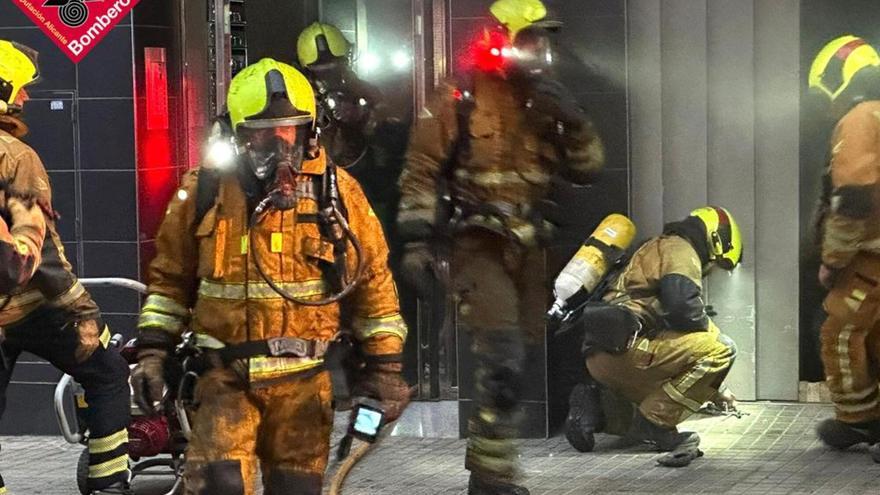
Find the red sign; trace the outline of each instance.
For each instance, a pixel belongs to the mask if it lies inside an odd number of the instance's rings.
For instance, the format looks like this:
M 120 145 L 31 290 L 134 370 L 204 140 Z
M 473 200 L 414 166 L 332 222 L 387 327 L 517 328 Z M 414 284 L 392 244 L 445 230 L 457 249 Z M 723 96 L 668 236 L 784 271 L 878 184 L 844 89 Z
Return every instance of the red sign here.
M 105 35 L 129 13 L 139 0 L 11 0 L 75 62 L 79 62 L 102 40 Z

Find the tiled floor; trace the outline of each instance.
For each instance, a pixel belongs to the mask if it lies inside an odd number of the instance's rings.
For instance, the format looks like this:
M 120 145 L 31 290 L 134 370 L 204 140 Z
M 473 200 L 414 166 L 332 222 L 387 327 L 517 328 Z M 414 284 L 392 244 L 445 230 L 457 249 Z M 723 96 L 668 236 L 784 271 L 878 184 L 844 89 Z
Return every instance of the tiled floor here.
M 703 417 L 689 421 L 687 427 L 700 432 L 706 456 L 685 469 L 672 469 L 655 466 L 656 453 L 639 447 L 616 449 L 614 437 L 602 437 L 594 454 L 581 454 L 571 449 L 563 438 L 521 441 L 521 457 L 527 485 L 534 494 L 740 494 L 880 494 L 880 464 L 873 463 L 865 448 L 836 453 L 821 446 L 815 438 L 813 429 L 817 421 L 832 414 L 829 407 L 820 405 L 748 404 L 741 407 L 750 415 L 741 418 Z M 467 473 L 463 468 L 464 442 L 453 438 L 422 438 L 401 436 L 388 438 L 356 467 L 349 477 L 344 494 L 457 494 L 466 492 Z M 4 438 L 0 464 L 12 493 L 20 495 L 76 495 L 73 477 L 79 447 L 66 445 L 58 438 L 16 437 Z M 137 483 L 138 495 L 157 495 L 162 493 L 163 479 Z M 424 422 L 428 414 L 424 409 L 414 408 L 409 415 L 412 423 Z M 418 428 L 409 423 L 405 433 L 418 433 Z M 435 425 L 424 430 L 436 435 L 441 429 Z

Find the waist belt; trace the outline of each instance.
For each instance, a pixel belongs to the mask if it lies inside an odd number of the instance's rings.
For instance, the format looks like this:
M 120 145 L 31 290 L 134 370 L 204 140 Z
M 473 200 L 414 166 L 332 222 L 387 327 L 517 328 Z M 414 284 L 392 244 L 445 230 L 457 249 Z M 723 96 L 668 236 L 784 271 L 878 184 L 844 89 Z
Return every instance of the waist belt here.
M 265 340 L 251 341 L 239 344 L 228 345 L 217 351 L 224 362 L 230 362 L 241 359 L 246 359 L 265 356 L 270 357 L 290 357 L 314 359 L 321 359 L 326 353 L 330 342 L 288 337 L 280 337 Z
M 292 337 L 280 337 L 227 345 L 215 338 L 204 334 L 197 334 L 196 346 L 210 349 L 218 354 L 224 363 L 228 363 L 241 359 L 248 359 L 256 357 L 286 357 L 316 359 L 322 359 L 327 352 L 330 342 Z

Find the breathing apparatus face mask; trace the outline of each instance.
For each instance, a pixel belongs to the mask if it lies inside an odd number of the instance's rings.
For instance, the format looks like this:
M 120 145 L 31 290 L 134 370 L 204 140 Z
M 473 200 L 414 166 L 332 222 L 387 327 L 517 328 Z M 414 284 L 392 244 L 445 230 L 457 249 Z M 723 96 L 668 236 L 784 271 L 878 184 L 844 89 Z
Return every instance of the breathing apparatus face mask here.
M 313 83 L 318 97 L 319 109 L 318 126 L 326 131 L 338 125 L 349 128 L 359 128 L 366 124 L 369 119 L 373 103 L 368 96 L 363 94 L 355 83 L 355 75 L 346 67 L 330 70 L 313 70 Z
M 559 28 L 559 23 L 549 22 L 543 23 L 537 23 L 516 33 L 510 51 L 508 72 L 517 75 L 534 77 L 548 74 L 554 71 L 560 57 L 555 41 L 555 33 Z
M 239 145 L 244 151 L 243 158 L 250 171 L 263 185 L 267 193 L 265 208 L 270 205 L 279 210 L 290 210 L 296 205 L 295 188 L 295 176 L 301 172 L 303 163 L 306 158 L 311 134 L 311 118 L 307 116 L 287 119 L 275 119 L 268 121 L 260 121 L 246 122 L 239 125 L 238 132 Z
M 251 171 L 259 180 L 266 181 L 272 178 L 278 170 L 289 169 L 293 173 L 299 173 L 306 156 L 306 152 L 311 131 L 311 118 L 302 123 L 298 124 L 290 122 L 280 123 L 273 126 L 260 126 L 250 122 L 242 123 L 238 130 L 238 142 L 244 148 L 245 160 Z

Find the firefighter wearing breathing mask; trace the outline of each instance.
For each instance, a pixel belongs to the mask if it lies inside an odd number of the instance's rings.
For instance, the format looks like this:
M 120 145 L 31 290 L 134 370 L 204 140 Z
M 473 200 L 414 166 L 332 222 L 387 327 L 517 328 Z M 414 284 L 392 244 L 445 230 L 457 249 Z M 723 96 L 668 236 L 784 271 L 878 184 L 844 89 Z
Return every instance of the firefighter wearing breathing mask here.
M 441 85 L 428 107 L 427 117 L 418 121 L 411 135 L 406 165 L 400 181 L 402 197 L 398 219 L 398 236 L 405 242 L 402 273 L 414 287 L 428 288 L 425 274 L 451 263 L 451 290 L 458 303 L 460 325 L 472 335 L 476 370 L 473 377 L 464 377 L 475 381 L 476 407 L 470 420 L 466 464 L 470 471 L 469 494 L 528 494 L 528 490 L 518 484 L 517 452 L 513 439 L 518 433 L 518 397 L 526 347 L 543 333 L 544 289 L 533 275 L 542 265 L 542 245 L 550 230 L 536 207 L 548 192 L 553 174 L 583 185 L 592 181 L 604 164 L 604 148 L 590 121 L 564 87 L 552 75 L 544 49 L 549 43 L 551 25 L 540 22 L 548 15 L 545 6 L 538 0 L 498 0 L 489 10 L 504 27 L 503 40 L 507 46 L 479 46 L 468 82 L 448 81 Z M 434 259 L 438 239 L 449 239 L 451 254 L 448 259 Z M 485 42 L 492 44 L 500 33 L 487 33 Z M 438 183 L 445 184 L 438 194 Z
M 317 125 L 321 132 L 321 140 L 329 156 L 337 166 L 344 168 L 357 179 L 387 232 L 390 233 L 399 200 L 399 193 L 395 185 L 400 174 L 408 127 L 397 119 L 383 117 L 382 95 L 377 88 L 358 77 L 351 65 L 351 45 L 338 28 L 331 24 L 315 22 L 302 31 L 297 40 L 298 61 L 315 88 L 318 102 L 317 111 Z
M 848 35 L 829 42 L 814 59 L 809 76 L 810 92 L 821 99 L 836 122 L 830 144 L 830 161 L 824 177 L 824 190 L 820 208 L 818 230 L 822 264 L 818 275 L 820 283 L 830 291 L 823 303 L 828 316 L 821 329 L 821 354 L 828 387 L 835 406 L 836 417 L 819 423 L 817 434 L 830 447 L 844 449 L 857 444 L 880 442 L 880 396 L 878 392 L 877 364 L 880 359 L 880 239 L 880 102 L 880 57 L 876 49 L 860 38 Z
M 386 423 L 397 418 L 409 399 L 409 390 L 401 378 L 401 351 L 407 330 L 399 314 L 396 292 L 387 264 L 388 251 L 379 223 L 355 180 L 331 164 L 314 138 L 315 98 L 307 79 L 293 67 L 266 58 L 240 71 L 231 82 L 227 100 L 236 148 L 231 169 L 218 172 L 213 153 L 200 169 L 189 173 L 169 206 L 157 238 L 157 256 L 151 264 L 149 294 L 139 320 L 139 364 L 132 376 L 137 401 L 148 409 L 163 396 L 165 361 L 188 326 L 208 365 L 196 387 L 192 437 L 186 455 L 185 494 L 236 495 L 253 493 L 258 461 L 266 494 L 320 494 L 333 422 L 331 376 L 325 364 L 340 332 L 341 307 L 344 303 L 364 364 L 355 377 L 355 394 L 381 401 Z M 212 200 L 202 209 L 206 192 Z
M 721 332 L 708 316 L 701 282 L 713 268 L 732 271 L 742 260 L 742 241 L 739 227 L 729 211 L 722 207 L 708 206 L 695 210 L 683 220 L 666 225 L 662 235 L 649 240 L 639 247 L 619 274 L 612 279 L 602 299 L 607 304 L 585 314 L 580 326 L 584 332 L 583 349 L 589 374 L 593 379 L 636 406 L 630 425 L 628 419 L 603 415 L 598 385 L 591 381 L 576 386 L 570 397 L 570 409 L 566 424 L 566 437 L 577 450 L 590 452 L 594 445 L 594 433 L 606 430 L 606 421 L 613 421 L 629 430 L 610 432 L 625 434 L 632 440 L 653 444 L 659 451 L 676 453 L 660 459 L 662 464 L 674 467 L 684 466 L 698 456 L 699 436 L 693 432 L 680 432 L 676 427 L 710 400 L 722 408 L 735 406 L 734 396 L 722 386 L 736 355 L 736 344 Z M 609 349 L 607 343 L 618 339 L 596 338 L 593 329 L 619 331 L 630 344 L 618 349 Z
M 23 351 L 33 353 L 74 377 L 84 388 L 90 434 L 88 442 L 89 459 L 87 488 L 94 494 L 129 494 L 128 439 L 126 427 L 130 419 L 129 408 L 128 365 L 119 353 L 107 348 L 111 337 L 109 328 L 102 321 L 99 308 L 74 274 L 56 230 L 57 215 L 51 207 L 52 193 L 48 175 L 38 155 L 22 140 L 29 130 L 22 118 L 28 97 L 24 88 L 38 79 L 37 53 L 26 46 L 0 39 L 0 218 L 0 347 L 0 415 L 6 407 L 6 392 L 16 360 Z M 7 492 L 0 478 L 0 494 Z

